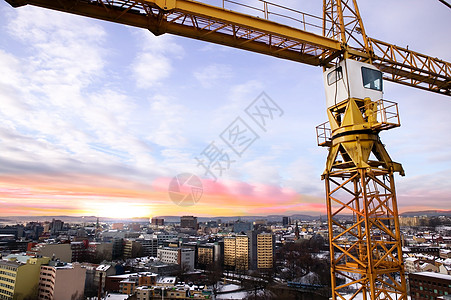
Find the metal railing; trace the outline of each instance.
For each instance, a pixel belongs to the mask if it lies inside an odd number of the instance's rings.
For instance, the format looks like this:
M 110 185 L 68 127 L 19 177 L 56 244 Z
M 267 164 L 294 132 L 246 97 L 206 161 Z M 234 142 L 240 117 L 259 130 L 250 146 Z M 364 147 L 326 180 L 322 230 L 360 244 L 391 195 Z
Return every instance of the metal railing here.
M 380 114 L 381 118 L 381 122 L 385 124 L 389 124 L 393 125 L 400 126 L 400 121 L 398 107 L 397 103 L 391 101 L 385 100 L 379 100 L 378 103 L 378 113 Z
M 396 127 L 400 127 L 400 121 L 398 107 L 397 103 L 390 101 L 381 99 L 372 103 L 368 104 L 376 107 L 374 114 L 376 115 L 376 119 L 373 125 L 372 123 L 371 125 L 372 128 L 382 130 L 387 130 Z M 367 110 L 368 105 L 364 106 Z
M 370 125 L 372 130 L 386 130 L 400 126 L 400 121 L 399 116 L 398 107 L 397 103 L 390 101 L 381 99 L 377 101 L 371 102 L 365 105 L 363 110 L 366 116 L 366 120 Z M 316 127 L 317 140 L 318 146 L 329 147 L 331 144 L 332 136 L 332 132 L 329 121 L 328 121 L 321 124 Z
M 319 34 L 322 34 L 323 24 L 323 18 L 275 3 L 263 0 L 254 0 L 258 3 L 261 3 L 261 6 L 254 6 L 236 1 L 232 0 L 222 0 L 222 9 L 229 9 L 237 12 L 250 14 L 271 21 L 294 27 Z
M 331 134 L 332 132 L 330 126 L 329 121 L 326 122 L 321 124 L 316 127 L 317 139 L 318 146 L 330 146 L 331 142 Z

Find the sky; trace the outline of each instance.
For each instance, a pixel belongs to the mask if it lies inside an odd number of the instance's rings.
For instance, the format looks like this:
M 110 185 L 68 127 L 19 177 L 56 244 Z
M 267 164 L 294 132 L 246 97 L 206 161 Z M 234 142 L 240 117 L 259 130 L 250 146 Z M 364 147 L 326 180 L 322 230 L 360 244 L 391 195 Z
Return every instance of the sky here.
M 232 216 L 281 214 L 326 214 L 324 183 L 321 178 L 328 150 L 317 146 L 315 127 L 326 121 L 326 107 L 321 68 L 171 35 L 154 36 L 145 30 L 28 6 L 14 9 L 4 1 L 0 1 L 0 179 L 0 216 L 29 215 L 93 215 L 103 217 L 149 217 L 169 215 Z M 383 98 L 399 103 L 401 127 L 381 133 L 381 138 L 393 160 L 402 163 L 406 173 L 405 177 L 396 176 L 399 211 L 451 209 L 451 117 L 451 98 L 385 81 Z M 367 35 L 451 62 L 451 11 L 438 1 L 401 0 L 397 1 L 360 1 L 359 6 Z M 192 205 L 182 205 L 168 191 L 175 191 L 177 180 L 199 177 L 201 181 L 200 192 Z M 275 108 L 273 117 L 263 125 L 245 112 L 256 101 L 265 101 Z M 234 150 L 226 143 L 228 135 L 237 125 L 246 126 L 250 135 Z M 320 3 L 300 3 L 296 1 L 278 1 L 285 5 L 318 15 L 323 7 Z M 221 158 L 223 170 L 208 173 L 201 163 L 214 154 Z

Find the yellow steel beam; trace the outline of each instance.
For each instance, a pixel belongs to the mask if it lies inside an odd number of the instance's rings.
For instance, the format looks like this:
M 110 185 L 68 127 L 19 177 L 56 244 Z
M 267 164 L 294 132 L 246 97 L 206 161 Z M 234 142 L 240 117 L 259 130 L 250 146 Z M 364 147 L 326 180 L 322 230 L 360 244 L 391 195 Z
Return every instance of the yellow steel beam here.
M 24 0 L 4 0 L 16 8 L 27 4 L 147 29 L 157 35 L 168 33 L 233 47 L 312 65 L 330 66 L 333 59 L 342 55 L 358 60 L 371 61 L 383 71 L 385 79 L 402 84 L 451 96 L 451 64 L 445 61 L 364 36 L 362 41 L 352 48 L 348 43 L 350 38 L 357 40 L 357 36 L 347 37 L 345 41 L 334 40 L 339 36 L 325 32 L 326 36 L 317 35 L 311 32 L 230 10 L 190 0 Z M 346 33 L 352 35 L 366 34 L 358 31 L 364 29 L 358 17 Z M 358 11 L 351 10 L 347 0 L 341 4 L 349 8 L 350 15 L 358 15 Z M 333 16 L 323 20 L 323 27 L 328 22 L 336 22 Z
M 447 95 L 451 95 L 451 63 L 401 47 L 374 39 L 368 38 L 373 52 L 373 64 L 377 66 L 384 74 L 384 79 L 398 83 L 439 93 Z
M 223 23 L 239 26 L 252 29 L 269 34 L 296 41 L 306 43 L 310 45 L 315 45 L 322 49 L 340 50 L 341 46 L 339 42 L 333 39 L 295 28 L 267 20 L 214 6 L 190 0 L 147 0 L 143 1 L 151 4 L 155 3 L 161 8 L 166 10 L 169 12 L 181 12 L 190 15 L 200 16 L 205 18 L 217 20 Z M 170 6 L 161 6 L 161 2 L 170 3 Z
M 86 1 L 74 0 L 5 0 L 15 7 L 28 4 L 46 8 L 85 16 L 147 29 L 157 35 L 168 33 L 220 44 L 313 65 L 322 65 L 321 56 L 325 54 L 328 56 L 341 51 L 341 43 L 335 40 L 303 30 L 247 15 L 198 2 L 187 0 L 134 0 L 130 1 L 124 0 L 109 1 L 103 0 Z

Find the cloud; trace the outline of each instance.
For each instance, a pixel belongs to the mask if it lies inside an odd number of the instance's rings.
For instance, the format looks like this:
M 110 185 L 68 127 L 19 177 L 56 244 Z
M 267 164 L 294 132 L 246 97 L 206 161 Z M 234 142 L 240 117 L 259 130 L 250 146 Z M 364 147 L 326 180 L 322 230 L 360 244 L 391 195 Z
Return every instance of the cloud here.
M 408 176 L 401 178 L 397 178 L 396 183 L 397 183 L 398 205 L 401 207 L 412 207 L 416 206 L 421 207 L 426 207 L 438 209 L 450 209 L 449 202 L 450 204 L 451 184 L 449 177 L 450 170 L 449 168 L 442 171 L 432 172 L 420 175 L 412 176 Z
M 159 53 L 148 52 L 144 52 L 137 55 L 134 63 L 135 67 L 133 69 L 137 86 L 141 88 L 147 88 L 152 87 L 161 82 L 161 80 L 168 78 L 172 70 L 172 66 L 170 60 L 166 57 Z
M 34 7 L 26 7 L 16 11 L 16 15 L 7 26 L 8 34 L 29 46 L 27 53 L 31 59 L 28 63 L 29 72 L 35 74 L 31 83 L 36 87 L 42 84 L 40 91 L 50 93 L 52 88 L 56 85 L 64 85 L 82 87 L 90 84 L 92 79 L 104 67 L 104 61 L 101 57 L 103 52 L 101 45 L 105 38 L 105 32 L 103 28 L 77 16 L 48 11 Z
M 320 196 L 324 195 L 324 182 L 320 180 L 320 175 L 323 170 L 321 170 L 316 166 L 311 163 L 307 159 L 302 157 L 288 165 L 285 172 L 286 176 L 284 181 L 284 185 L 293 189 L 300 194 L 305 194 L 309 195 Z
M 152 35 L 146 31 L 142 30 L 135 34 L 137 40 L 139 40 L 140 50 L 137 54 L 133 62 L 132 70 L 136 84 L 139 88 L 151 88 L 160 85 L 164 79 L 168 78 L 172 73 L 173 69 L 172 62 L 173 59 L 181 59 L 185 53 L 181 46 L 174 42 L 174 38 L 166 35 L 157 37 Z
M 324 183 L 320 179 L 327 154 L 315 146 L 314 126 L 325 118 L 321 75 L 315 80 L 313 68 L 233 49 L 165 35 L 155 38 L 148 31 L 129 27 L 122 31 L 114 25 L 82 17 L 26 6 L 16 10 L 8 8 L 0 24 L 4 24 L 0 46 L 0 119 L 0 167 L 2 195 L 16 201 L 17 211 L 26 207 L 38 209 L 40 201 L 49 209 L 48 198 L 55 201 L 55 209 L 63 209 L 65 201 L 77 203 L 66 210 L 80 208 L 87 212 L 91 203 L 126 202 L 152 205 L 154 211 L 201 214 L 249 214 L 279 212 L 313 211 L 324 208 Z M 450 190 L 445 174 L 449 172 L 450 123 L 446 113 L 451 109 L 449 99 L 388 83 L 386 91 L 389 98 L 400 102 L 402 128 L 382 136 L 393 159 L 404 164 L 408 179 L 397 180 L 401 208 L 408 203 L 445 207 Z M 203 173 L 193 158 L 213 140 L 219 143 L 219 134 L 238 116 L 245 117 L 244 110 L 264 90 L 286 111 L 283 118 L 273 123 L 266 133 L 245 153 L 217 183 L 207 182 L 205 197 L 198 206 L 181 211 L 167 197 L 167 182 L 158 189 L 150 185 L 163 178 L 170 178 L 181 172 Z M 415 41 L 435 53 L 449 55 L 441 39 L 436 38 L 449 23 L 448 19 L 434 23 L 434 34 L 428 35 L 428 42 Z M 380 23 L 380 16 L 390 12 L 383 12 L 376 9 L 368 35 L 391 41 L 405 41 L 383 33 L 394 28 L 391 22 Z M 408 18 L 409 36 L 415 36 L 419 31 L 413 27 L 425 24 L 411 21 L 423 12 L 419 8 Z M 411 5 L 403 12 L 408 15 L 415 7 Z M 302 9 L 301 5 L 290 0 L 290 4 Z M 191 54 L 185 54 L 185 49 L 192 49 Z M 367 14 L 361 7 L 365 22 Z M 409 3 L 403 0 L 399 7 Z M 428 11 L 428 20 L 434 13 Z M 412 49 L 419 49 L 409 42 Z
M 232 78 L 233 74 L 231 66 L 223 64 L 212 64 L 207 66 L 200 70 L 194 71 L 194 76 L 204 88 L 210 88 L 218 85 L 222 83 L 227 79 Z
M 123 175 L 132 171 L 138 174 L 143 172 L 149 174 L 152 169 L 158 172 L 157 168 L 148 168 L 155 164 L 150 146 L 131 133 L 129 129 L 134 120 L 132 113 L 137 109 L 134 101 L 119 89 L 109 86 L 105 64 L 107 57 L 113 54 L 105 50 L 106 33 L 104 28 L 89 20 L 79 17 L 31 7 L 25 7 L 9 15 L 8 32 L 12 40 L 26 46 L 26 51 L 14 55 L 0 49 L 0 65 L 7 76 L 0 75 L 0 94 L 4 104 L 0 109 L 0 115 L 4 121 L 1 126 L 2 150 L 1 158 L 5 163 L 1 166 L 4 172 L 36 173 L 63 170 L 67 173 L 81 171 L 92 173 L 108 172 L 115 170 Z

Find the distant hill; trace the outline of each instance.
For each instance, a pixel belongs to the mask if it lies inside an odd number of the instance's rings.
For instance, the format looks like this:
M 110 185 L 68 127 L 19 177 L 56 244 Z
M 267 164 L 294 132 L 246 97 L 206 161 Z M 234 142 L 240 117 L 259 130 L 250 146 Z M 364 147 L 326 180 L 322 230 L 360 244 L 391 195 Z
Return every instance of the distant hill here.
M 98 220 L 96 216 L 9 216 L 5 217 L 1 217 L 0 223 L 7 223 L 11 224 L 15 223 L 38 222 L 52 221 L 52 219 L 60 220 L 66 223 L 94 223 Z M 127 219 L 107 218 L 99 217 L 100 222 L 149 222 L 149 218 L 137 218 Z
M 5 223 L 10 224 L 32 222 L 39 222 L 52 221 L 52 219 L 61 220 L 66 223 L 94 223 L 98 220 L 96 216 L 8 216 L 0 218 L 0 223 Z M 270 222 L 281 222 L 283 217 L 287 216 L 293 219 L 307 221 L 317 220 L 321 217 L 302 214 L 295 214 L 293 215 L 280 215 L 258 216 L 237 216 L 227 217 L 223 216 L 213 217 L 198 217 L 198 222 L 206 222 L 212 220 L 217 220 L 219 219 L 223 222 L 233 222 L 239 220 L 249 222 L 253 222 L 259 219 L 264 219 Z M 150 218 L 141 218 L 123 219 L 99 217 L 100 222 L 131 222 L 148 223 Z M 158 218 L 163 218 L 168 223 L 176 223 L 180 222 L 180 216 L 158 216 Z M 324 215 L 322 218 L 324 220 L 328 217 Z
M 422 216 L 433 217 L 442 216 L 446 216 L 451 217 L 451 210 L 428 210 L 424 211 L 419 211 L 405 212 L 400 214 L 400 216 L 407 217 Z
M 253 222 L 259 219 L 264 219 L 270 222 L 281 222 L 283 217 L 289 217 L 293 220 L 310 221 L 322 219 L 324 222 L 327 218 L 327 215 L 315 216 L 304 214 L 295 214 L 291 215 L 279 215 L 257 216 L 232 216 L 202 217 L 198 217 L 198 222 L 203 222 L 220 219 L 223 222 L 233 222 L 239 220 L 249 222 Z M 0 218 L 0 223 L 6 224 L 10 224 L 32 222 L 37 222 L 52 221 L 52 219 L 56 219 L 61 220 L 66 223 L 94 223 L 98 220 L 96 216 L 8 216 Z M 433 217 L 438 216 L 446 216 L 451 217 L 451 210 L 428 210 L 426 211 L 414 211 L 401 213 L 400 216 L 406 217 L 421 216 Z M 123 219 L 99 217 L 100 222 L 108 222 L 112 223 L 117 222 L 131 222 L 146 223 L 150 222 L 149 218 L 135 218 Z M 180 216 L 158 216 L 158 218 L 163 218 L 166 223 L 176 223 L 180 222 Z M 347 216 L 342 214 L 341 218 L 348 219 L 346 218 L 352 219 L 352 215 Z
M 208 217 L 198 217 L 198 222 L 205 222 L 213 220 L 217 220 L 219 219 L 223 222 L 231 222 L 239 220 L 247 222 L 253 222 L 260 219 L 264 219 L 270 222 L 281 222 L 283 217 L 290 217 L 291 219 L 302 220 L 310 221 L 319 219 L 319 216 L 315 216 L 300 214 L 296 214 L 294 215 L 279 215 L 257 216 L 230 216 L 224 217 L 226 216 Z M 163 218 L 167 222 L 180 222 L 180 216 L 158 216 L 158 218 Z M 327 218 L 327 216 L 322 216 L 323 219 Z

